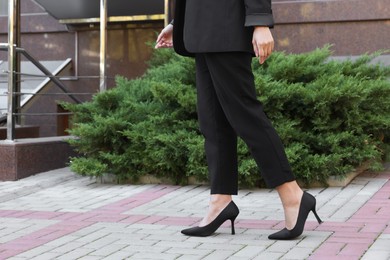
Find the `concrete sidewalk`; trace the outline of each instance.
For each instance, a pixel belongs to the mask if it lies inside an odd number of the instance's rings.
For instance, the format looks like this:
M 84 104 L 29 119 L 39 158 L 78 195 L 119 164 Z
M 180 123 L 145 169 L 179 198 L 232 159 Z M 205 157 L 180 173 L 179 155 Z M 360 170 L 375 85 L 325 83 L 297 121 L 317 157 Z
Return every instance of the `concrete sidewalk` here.
M 219 229 L 214 236 L 202 238 L 188 237 L 181 234 L 180 229 L 196 224 L 206 211 L 209 194 L 208 187 L 190 186 L 183 187 L 159 185 L 116 185 L 100 184 L 88 178 L 75 175 L 67 168 L 44 173 L 15 182 L 0 182 L 0 259 L 86 259 L 208 259 L 212 260 L 225 259 L 361 259 L 374 260 L 390 259 L 390 165 L 385 171 L 380 173 L 366 173 L 361 175 L 345 188 L 317 188 L 308 190 L 317 198 L 318 213 L 325 222 L 318 226 L 313 214 L 309 215 L 304 234 L 296 240 L 288 241 L 268 241 L 267 236 L 276 230 L 283 228 L 283 214 L 281 205 L 276 192 L 264 189 L 250 190 L 241 190 L 234 199 L 241 211 L 236 223 L 236 235 L 230 235 L 230 223 Z

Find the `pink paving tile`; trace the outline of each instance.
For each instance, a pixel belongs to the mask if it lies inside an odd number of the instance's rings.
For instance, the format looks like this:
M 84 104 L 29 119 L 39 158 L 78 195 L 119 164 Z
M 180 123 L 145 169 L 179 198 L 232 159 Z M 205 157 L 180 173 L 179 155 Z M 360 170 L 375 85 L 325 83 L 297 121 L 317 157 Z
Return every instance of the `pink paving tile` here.
M 359 244 L 361 243 L 356 244 L 352 243 L 348 243 L 341 251 L 339 254 L 340 255 L 351 256 L 355 256 L 357 260 L 358 259 L 363 255 L 368 248 L 368 246 L 364 244 Z
M 170 193 L 179 188 L 175 186 L 156 186 L 144 191 L 134 195 L 128 198 L 106 205 L 93 211 L 100 212 L 104 212 L 108 211 L 118 213 L 122 213 L 129 210 L 145 204 L 150 202 L 163 196 Z
M 139 222 L 139 221 L 149 217 L 150 216 L 144 215 L 128 215 L 130 216 L 126 216 L 126 218 L 121 220 L 120 223 L 135 223 Z
M 358 232 L 361 228 L 361 226 L 357 224 L 356 226 L 350 226 L 344 227 L 340 226 L 324 225 L 324 224 L 317 226 L 316 231 L 320 231 L 335 232 L 335 231 L 342 232 Z
M 4 260 L 16 255 L 17 255 L 23 252 L 22 250 L 5 250 L 1 252 L 0 253 L 0 260 Z
M 65 213 L 55 212 L 31 212 L 29 215 L 23 216 L 24 218 L 33 219 L 51 219 L 55 218 L 64 214 Z
M 368 204 L 364 207 L 358 210 L 354 215 L 374 215 L 382 205 L 373 205 L 372 201 L 370 204 Z
M 150 216 L 147 218 L 143 219 L 139 221 L 138 222 L 138 223 L 145 224 L 154 224 L 168 217 L 164 216 Z
M 272 227 L 272 229 L 276 229 L 277 230 L 285 228 L 285 224 L 284 221 L 280 221 L 280 222 L 276 224 L 276 225 Z
M 35 239 L 31 239 L 28 241 L 23 241 L 20 239 L 18 239 L 14 242 L 9 242 L 5 243 L 0 246 L 0 249 L 5 250 L 21 251 L 25 251 L 35 247 L 39 246 L 39 241 Z
M 76 215 L 73 217 L 67 219 L 67 221 L 88 221 L 88 219 L 92 218 L 98 215 L 98 213 L 92 212 L 89 212 L 85 213 Z
M 114 206 L 112 207 L 100 208 L 92 211 L 95 213 L 104 214 L 120 214 L 127 210 L 127 209 L 121 206 Z
M 307 221 L 305 225 L 304 229 L 310 231 L 316 230 L 318 227 L 322 225 L 323 224 L 318 224 L 318 222 L 316 221 Z
M 282 226 L 284 225 L 284 221 L 266 220 L 243 220 L 241 219 L 237 221 L 235 225 L 238 227 L 242 228 L 246 228 L 265 229 L 271 229 L 275 227 Z
M 316 256 L 314 257 L 310 256 L 306 259 L 311 260 L 330 260 L 330 257 L 328 256 Z
M 42 236 L 36 239 L 38 239 L 41 243 L 39 244 L 44 244 L 48 242 L 48 241 L 52 241 L 59 238 L 74 232 L 74 230 L 71 231 L 67 230 L 58 230 L 49 234 Z
M 338 231 L 333 234 L 333 237 L 342 238 L 348 238 L 346 239 L 353 238 L 366 238 L 373 239 L 377 237 L 378 235 L 378 233 L 367 233 L 349 232 L 340 232 Z
M 310 259 L 317 259 L 317 255 L 319 257 L 332 256 L 336 256 L 346 245 L 346 243 L 340 242 L 330 242 L 326 241 L 326 242 L 322 244 L 322 246 L 318 249 L 311 255 Z
M 381 223 L 388 223 L 386 222 L 390 219 L 387 217 L 377 217 L 379 218 L 371 217 L 373 218 L 369 217 L 359 216 L 361 217 L 355 217 L 348 220 L 348 222 L 352 223 L 356 222 L 359 223 L 363 222 L 367 224 L 370 223 L 376 224 Z
M 383 232 L 385 234 L 390 234 L 390 220 L 387 227 Z
M 323 223 L 318 227 L 337 228 L 339 228 L 346 227 L 344 228 L 353 227 L 359 226 L 362 227 L 366 224 L 363 221 L 361 222 L 350 223 L 349 221 L 345 222 L 337 222 L 327 221 Z
M 368 223 L 362 228 L 361 228 L 359 232 L 364 233 L 376 233 L 376 234 L 380 233 L 386 228 L 386 224 L 384 223 L 378 224 L 372 223 Z M 389 215 L 390 217 L 390 214 Z
M 323 226 L 319 226 L 316 230 L 324 230 L 335 231 L 314 253 L 309 259 L 318 259 L 331 251 L 329 251 L 329 244 L 341 244 L 346 243 L 345 247 L 341 251 L 339 256 L 344 260 L 349 258 L 354 259 L 359 259 L 374 241 L 381 233 L 383 230 L 383 233 L 390 231 L 390 228 L 385 226 L 390 223 L 390 201 L 389 196 L 390 180 L 370 199 L 346 222 L 340 222 L 340 224 L 333 223 L 329 223 Z M 390 179 L 390 173 L 382 174 L 377 175 L 378 178 L 386 177 L 388 181 Z M 335 259 L 337 254 L 326 258 L 329 259 Z
M 338 237 L 332 236 L 326 240 L 328 241 L 326 242 L 339 243 L 347 242 L 350 243 L 356 243 L 367 244 L 369 245 L 373 243 L 374 241 L 374 239 L 372 238 L 354 238 Z
M 0 249 L 13 250 L 14 254 L 7 253 L 9 257 L 14 256 L 19 253 L 24 252 L 47 243 L 53 240 L 64 236 L 77 231 L 81 229 L 90 225 L 92 223 L 85 223 L 82 225 L 78 224 L 73 226 L 73 229 L 60 229 L 64 226 L 60 224 L 58 225 L 56 224 L 51 226 L 32 233 L 28 235 L 22 237 L 8 242 L 0 245 Z
M 389 194 L 387 190 L 386 192 L 382 192 L 375 195 L 374 200 L 375 198 L 376 202 L 380 202 L 381 201 L 383 202 L 388 200 L 389 198 Z
M 355 256 L 340 255 L 336 255 L 338 256 L 335 256 L 327 259 L 330 260 L 355 260 L 360 259 Z
M 16 213 L 20 211 L 12 210 L 0 210 L 0 217 L 6 217 Z
M 7 215 L 6 217 L 13 218 L 23 218 L 33 213 L 31 212 L 33 211 L 13 211 L 12 213 Z
M 386 207 L 384 207 L 380 208 L 376 215 L 376 217 L 384 217 L 382 218 L 386 217 L 388 218 L 389 215 L 390 217 L 390 207 L 388 206 Z
M 84 214 L 85 213 L 71 212 L 59 212 L 63 214 L 59 215 L 58 215 L 52 218 L 54 220 L 66 220 L 77 217 L 78 216 L 80 216 Z
M 87 221 L 94 222 L 107 222 L 114 223 L 119 222 L 122 220 L 127 218 L 127 216 L 126 215 L 102 214 L 98 214 L 100 215 L 96 215 L 88 219 L 87 220 Z

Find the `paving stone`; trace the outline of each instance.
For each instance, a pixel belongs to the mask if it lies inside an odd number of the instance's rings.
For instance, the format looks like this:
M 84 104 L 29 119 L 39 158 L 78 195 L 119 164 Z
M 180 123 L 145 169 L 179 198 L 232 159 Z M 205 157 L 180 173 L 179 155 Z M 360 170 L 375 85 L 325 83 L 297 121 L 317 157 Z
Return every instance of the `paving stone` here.
M 196 248 L 192 249 L 186 248 L 180 248 L 172 247 L 166 251 L 166 253 L 180 255 L 191 255 L 204 256 L 208 255 L 214 251 L 210 249 L 202 249 Z
M 76 239 L 75 241 L 78 242 L 83 242 L 90 243 L 100 239 L 107 236 L 108 234 L 100 229 L 101 230 L 95 230 L 97 231 L 87 234 L 89 235 L 82 236 Z
M 234 257 L 238 257 L 250 259 L 258 255 L 262 252 L 265 251 L 266 247 L 256 246 L 246 246 L 233 255 Z
M 275 241 L 266 239 L 268 235 L 284 227 L 282 207 L 276 191 L 264 189 L 240 190 L 238 196 L 234 196 L 234 200 L 240 208 L 240 214 L 236 224 L 236 236 L 230 235 L 230 223 L 226 223 L 211 237 L 188 237 L 181 234 L 179 230 L 196 224 L 203 216 L 206 211 L 209 198 L 209 186 L 193 186 L 177 187 L 158 185 L 124 185 L 102 184 L 88 178 L 76 176 L 65 167 L 60 178 L 55 178 L 46 173 L 31 177 L 18 182 L 0 183 L 0 258 L 15 259 L 181 259 L 185 260 L 198 259 L 229 259 L 233 260 L 264 259 L 319 259 L 389 259 L 390 229 L 390 203 L 388 199 L 390 191 L 390 172 L 372 175 L 366 174 L 362 177 L 357 177 L 348 187 L 314 188 L 309 190 L 317 199 L 317 211 L 326 223 L 321 225 L 317 224 L 313 214 L 309 214 L 308 221 L 303 235 L 294 241 Z
M 111 260 L 126 259 L 131 259 L 134 253 L 126 251 L 119 251 L 102 258 L 98 257 L 97 259 Z
M 238 251 L 242 250 L 245 246 L 241 245 L 234 245 L 230 243 L 225 244 L 203 243 L 202 244 L 196 247 L 196 249 L 201 249 L 218 250 L 227 250 Z
M 266 237 L 260 238 L 258 237 L 254 239 L 242 238 L 244 239 L 236 239 L 229 241 L 229 244 L 232 245 L 237 245 L 244 246 L 248 245 L 253 246 L 263 246 L 268 247 L 274 243 L 276 242 L 271 240 L 270 240 Z
M 122 250 L 128 252 L 132 252 L 136 253 L 141 252 L 153 253 L 157 255 L 170 249 L 171 247 L 172 246 L 166 247 L 168 246 L 158 246 L 152 245 L 154 246 L 144 245 L 139 245 L 131 244 L 133 245 L 129 245 L 123 248 Z
M 87 241 L 83 241 L 84 245 L 84 247 L 93 249 L 97 250 L 105 246 L 110 245 L 119 240 L 118 238 L 110 237 L 108 237 L 104 236 L 96 240 L 94 240 L 88 243 Z M 105 235 L 107 234 L 105 233 L 104 233 Z
M 86 255 L 88 256 L 84 256 L 80 258 L 77 259 L 79 260 L 100 260 L 104 258 L 97 256 Z M 116 258 L 119 259 L 121 258 Z
M 256 256 L 253 258 L 251 259 L 256 260 L 272 260 L 270 259 L 274 260 L 279 259 L 283 256 L 283 253 L 271 252 L 265 252 L 261 253 L 261 255 Z
M 224 249 L 226 250 L 216 250 L 212 252 L 212 253 L 208 255 L 201 259 L 206 260 L 220 260 L 229 259 L 230 256 L 235 255 L 233 254 L 237 251 L 228 250 Z M 183 260 L 185 260 L 184 257 Z
M 85 245 L 85 243 L 75 242 L 72 241 L 72 242 L 67 243 L 61 246 L 55 248 L 50 251 L 53 252 L 62 254 L 65 254 L 72 251 Z
M 205 257 L 201 256 L 185 255 L 183 255 L 179 257 L 174 260 L 201 260 L 206 259 Z
M 386 260 L 390 259 L 390 252 L 387 248 L 387 250 L 370 250 L 366 253 L 365 253 L 361 259 L 362 260 Z
M 298 244 L 300 240 L 292 240 L 290 241 L 277 241 L 269 247 L 267 249 L 268 252 L 287 252 L 293 248 Z
M 73 236 L 73 234 L 71 235 L 65 236 L 49 242 L 45 244 L 48 246 L 53 247 L 58 247 L 67 244 L 71 242 L 75 242 L 78 238 L 77 236 Z
M 287 253 L 282 256 L 281 259 L 292 259 L 290 260 L 297 259 L 295 260 L 307 259 L 314 250 L 314 248 L 295 247 L 287 251 Z
M 84 257 L 93 252 L 94 252 L 94 249 L 78 248 L 74 250 L 60 256 L 55 259 L 61 260 L 78 259 Z
M 153 245 L 159 247 L 165 247 L 186 248 L 190 249 L 197 248 L 205 249 L 209 249 L 211 248 L 203 247 L 205 245 L 198 242 L 194 242 L 186 241 L 179 243 L 173 243 L 169 241 L 161 241 Z
M 133 259 L 148 259 L 165 260 L 172 260 L 176 259 L 181 256 L 180 255 L 168 254 L 159 254 L 143 253 L 137 253 L 132 256 Z
M 38 256 L 31 258 L 29 259 L 32 260 L 48 260 L 57 259 L 63 254 L 57 253 L 47 252 L 49 253 L 44 253 Z
M 43 254 L 52 250 L 54 248 L 46 245 L 44 246 L 42 246 L 35 248 L 32 249 L 18 255 L 18 257 L 32 258 Z
M 160 240 L 154 240 L 148 239 L 150 240 L 140 239 L 124 239 L 122 238 L 117 241 L 118 244 L 130 245 L 139 246 L 151 246 L 155 245 L 162 240 L 158 239 Z M 166 241 L 165 239 L 164 241 Z M 172 243 L 171 241 L 170 243 Z
M 88 253 L 91 255 L 102 256 L 106 257 L 113 254 L 114 253 L 121 251 L 123 248 L 127 247 L 127 245 L 119 244 L 109 244 L 111 245 L 104 246 L 99 249 L 92 251 L 94 252 Z

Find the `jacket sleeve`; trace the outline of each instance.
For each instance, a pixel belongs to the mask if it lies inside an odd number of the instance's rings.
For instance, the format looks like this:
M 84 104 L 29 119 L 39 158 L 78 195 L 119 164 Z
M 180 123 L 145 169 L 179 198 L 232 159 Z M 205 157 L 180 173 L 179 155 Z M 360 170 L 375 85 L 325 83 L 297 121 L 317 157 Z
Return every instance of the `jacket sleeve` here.
M 245 4 L 246 14 L 245 22 L 245 26 L 249 27 L 250 26 L 267 26 L 271 28 L 273 27 L 274 23 L 273 17 L 272 13 L 271 0 L 244 0 Z

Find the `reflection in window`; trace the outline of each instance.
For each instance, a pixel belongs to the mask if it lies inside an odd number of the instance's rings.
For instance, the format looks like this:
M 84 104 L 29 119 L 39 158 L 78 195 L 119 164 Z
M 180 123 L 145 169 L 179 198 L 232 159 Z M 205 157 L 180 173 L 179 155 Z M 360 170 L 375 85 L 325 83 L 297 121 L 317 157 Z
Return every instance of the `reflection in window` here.
M 8 0 L 0 0 L 0 16 L 7 16 L 8 14 Z

